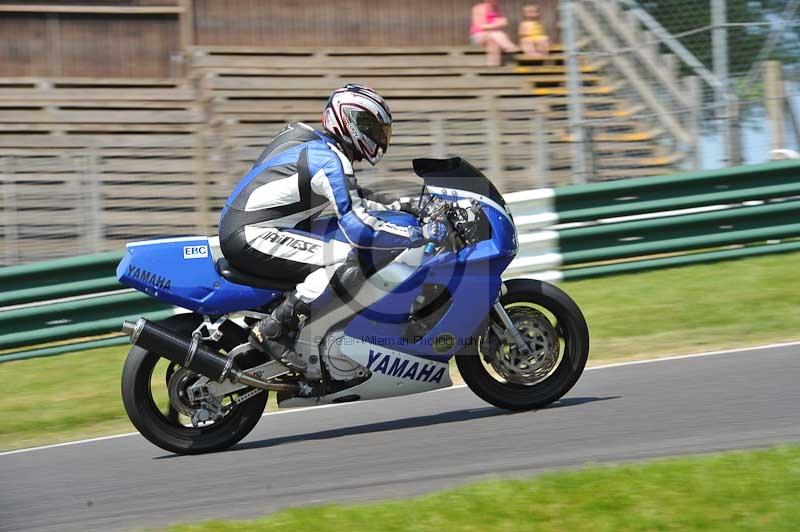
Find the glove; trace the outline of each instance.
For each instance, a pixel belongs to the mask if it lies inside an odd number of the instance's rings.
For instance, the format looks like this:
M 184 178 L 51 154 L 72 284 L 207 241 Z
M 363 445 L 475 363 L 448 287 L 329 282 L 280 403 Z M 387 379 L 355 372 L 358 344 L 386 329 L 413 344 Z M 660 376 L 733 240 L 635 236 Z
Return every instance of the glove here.
M 447 237 L 447 228 L 443 223 L 434 221 L 422 226 L 422 235 L 427 241 L 432 242 L 437 245 L 441 245 Z
M 402 198 L 393 202 L 390 206 L 392 210 L 400 211 L 408 213 L 418 217 L 420 213 L 418 206 L 418 199 L 412 198 Z

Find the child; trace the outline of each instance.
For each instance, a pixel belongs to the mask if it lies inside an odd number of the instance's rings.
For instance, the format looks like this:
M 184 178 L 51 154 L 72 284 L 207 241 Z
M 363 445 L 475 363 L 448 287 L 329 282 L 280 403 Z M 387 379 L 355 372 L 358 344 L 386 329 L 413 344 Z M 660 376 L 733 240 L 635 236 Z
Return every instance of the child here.
M 537 6 L 533 5 L 528 5 L 523 7 L 522 11 L 523 15 L 523 20 L 519 25 L 520 46 L 525 54 L 534 57 L 546 57 L 549 53 L 550 43 L 549 39 L 539 18 L 539 10 Z
M 511 41 L 503 29 L 507 26 L 507 20 L 500 12 L 497 5 L 498 0 L 487 0 L 472 7 L 472 24 L 470 30 L 470 39 L 473 44 L 483 45 L 486 50 L 487 66 L 500 66 L 502 62 L 502 52 L 509 53 L 517 53 L 521 50 Z

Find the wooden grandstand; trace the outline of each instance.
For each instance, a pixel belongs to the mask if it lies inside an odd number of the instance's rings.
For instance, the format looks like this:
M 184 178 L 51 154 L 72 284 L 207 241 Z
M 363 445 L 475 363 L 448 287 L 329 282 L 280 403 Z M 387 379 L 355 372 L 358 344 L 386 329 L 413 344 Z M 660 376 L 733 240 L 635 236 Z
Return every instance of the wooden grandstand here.
M 264 142 L 264 133 L 292 119 L 318 123 L 321 107 L 331 90 L 349 81 L 370 85 L 388 98 L 396 120 L 395 135 L 391 148 L 378 172 L 408 172 L 410 158 L 431 153 L 465 156 L 498 177 L 506 189 L 564 182 L 569 178 L 569 136 L 566 125 L 566 82 L 564 58 L 559 49 L 545 59 L 520 58 L 521 66 L 485 68 L 481 51 L 471 47 L 386 49 L 284 50 L 220 47 L 192 48 L 192 68 L 216 124 L 223 129 L 227 148 L 234 150 L 233 161 L 246 163 Z M 681 156 L 668 146 L 658 145 L 665 131 L 634 119 L 640 107 L 615 97 L 618 84 L 603 74 L 603 64 L 582 64 L 584 99 L 589 117 L 606 119 L 595 132 L 597 175 L 608 178 L 645 175 L 676 165 Z M 547 162 L 534 160 L 544 152 Z M 547 144 L 544 150 L 536 148 L 542 140 Z
M 361 167 L 363 180 L 395 183 L 384 178 L 410 177 L 412 157 L 461 155 L 494 176 L 503 191 L 570 182 L 571 141 L 567 127 L 566 78 L 563 53 L 558 47 L 545 59 L 520 57 L 503 67 L 486 68 L 482 50 L 471 46 L 377 47 L 266 47 L 194 44 L 183 49 L 180 72 L 171 77 L 11 76 L 0 78 L 0 174 L 3 191 L 3 229 L 0 265 L 80 253 L 120 249 L 125 241 L 143 237 L 195 233 L 213 233 L 223 200 L 272 136 L 291 120 L 318 124 L 323 104 L 331 90 L 348 82 L 366 83 L 385 95 L 396 119 L 391 149 L 376 169 Z M 663 173 L 676 167 L 684 157 L 672 137 L 657 123 L 640 120 L 642 104 L 620 95 L 626 81 L 610 74 L 605 62 L 581 63 L 585 115 L 603 122 L 591 132 L 595 175 L 607 179 Z M 140 7 L 151 12 L 172 4 L 167 0 L 126 6 L 103 5 L 103 9 Z M 183 9 L 192 2 L 176 2 L 173 7 Z

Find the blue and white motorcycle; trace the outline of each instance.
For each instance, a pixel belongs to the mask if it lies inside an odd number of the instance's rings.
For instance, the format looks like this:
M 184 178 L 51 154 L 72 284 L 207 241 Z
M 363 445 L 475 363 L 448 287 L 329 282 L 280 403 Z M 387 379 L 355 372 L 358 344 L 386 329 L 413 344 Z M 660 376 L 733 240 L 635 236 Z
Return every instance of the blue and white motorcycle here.
M 122 393 L 125 409 L 136 428 L 155 445 L 175 453 L 203 453 L 229 448 L 247 435 L 261 418 L 270 391 L 277 393 L 278 406 L 287 407 L 358 401 L 425 392 L 452 385 L 449 360 L 454 357 L 459 373 L 471 390 L 489 403 L 510 410 L 539 409 L 559 399 L 573 387 L 584 369 L 590 347 L 587 326 L 579 307 L 561 289 L 540 280 L 500 278 L 517 252 L 516 228 L 502 196 L 482 173 L 462 159 L 415 159 L 414 170 L 424 181 L 417 217 L 396 211 L 372 214 L 407 226 L 439 219 L 448 227 L 449 235 L 443 245 L 380 253 L 362 260 L 363 280 L 347 290 L 335 282 L 314 304 L 294 337 L 294 349 L 308 365 L 301 374 L 251 348 L 247 341 L 249 326 L 273 310 L 289 287 L 264 277 L 253 277 L 233 269 L 222 256 L 216 238 L 192 237 L 130 243 L 116 274 L 123 284 L 188 311 L 157 323 L 143 319 L 122 324 L 133 345 L 122 371 Z M 345 241 L 334 218 L 321 217 L 311 229 L 333 247 Z

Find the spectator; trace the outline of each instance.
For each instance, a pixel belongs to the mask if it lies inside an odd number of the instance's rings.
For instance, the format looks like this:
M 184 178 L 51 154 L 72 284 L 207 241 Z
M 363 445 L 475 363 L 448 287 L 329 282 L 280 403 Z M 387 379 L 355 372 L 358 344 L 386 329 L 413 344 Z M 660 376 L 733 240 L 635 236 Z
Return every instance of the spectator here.
M 550 41 L 540 20 L 540 15 L 538 7 L 534 5 L 527 5 L 522 8 L 523 19 L 519 25 L 520 46 L 525 54 L 534 57 L 545 57 L 549 54 L 550 46 Z
M 472 21 L 470 31 L 470 40 L 475 44 L 483 45 L 486 51 L 487 66 L 499 66 L 502 62 L 501 52 L 510 53 L 518 53 L 520 49 L 509 38 L 503 28 L 507 27 L 508 21 L 506 17 L 502 16 L 497 7 L 497 0 L 488 0 L 472 6 Z

